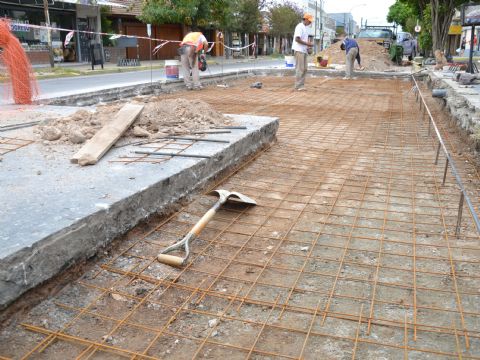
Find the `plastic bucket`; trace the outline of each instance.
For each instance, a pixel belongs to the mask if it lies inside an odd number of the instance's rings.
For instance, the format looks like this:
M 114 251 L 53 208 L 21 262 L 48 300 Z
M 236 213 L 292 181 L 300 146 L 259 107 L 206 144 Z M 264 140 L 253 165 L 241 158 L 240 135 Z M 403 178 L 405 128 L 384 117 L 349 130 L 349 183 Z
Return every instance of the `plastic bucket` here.
M 295 67 L 295 57 L 293 56 L 285 56 L 285 65 L 287 68 L 291 68 Z
M 178 79 L 179 77 L 179 66 L 180 64 L 178 60 L 166 60 L 165 63 L 165 70 L 166 78 L 171 79 Z

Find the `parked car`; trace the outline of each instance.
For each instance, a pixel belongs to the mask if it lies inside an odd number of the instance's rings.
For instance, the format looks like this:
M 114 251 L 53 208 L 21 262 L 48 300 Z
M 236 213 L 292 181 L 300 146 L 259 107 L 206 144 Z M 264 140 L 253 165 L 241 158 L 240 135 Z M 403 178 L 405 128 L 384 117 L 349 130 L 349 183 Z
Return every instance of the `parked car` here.
M 391 45 L 395 39 L 395 37 L 392 30 L 387 27 L 375 26 L 370 26 L 365 28 L 361 29 L 357 37 L 358 39 L 363 40 L 371 41 L 383 46 L 384 48 L 389 49 Z
M 403 55 L 409 56 L 408 57 L 408 59 L 411 60 L 415 57 L 418 51 L 418 47 L 416 39 L 409 33 L 407 32 L 398 32 L 397 37 L 397 45 L 402 46 L 403 50 Z

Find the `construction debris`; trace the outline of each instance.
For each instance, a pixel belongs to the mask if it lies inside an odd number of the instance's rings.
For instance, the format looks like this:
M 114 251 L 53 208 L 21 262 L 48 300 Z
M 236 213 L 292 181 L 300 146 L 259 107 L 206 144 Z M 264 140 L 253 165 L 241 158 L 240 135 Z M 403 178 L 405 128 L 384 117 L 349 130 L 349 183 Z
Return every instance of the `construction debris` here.
M 98 162 L 98 161 L 122 135 L 132 124 L 143 109 L 144 105 L 126 104 L 115 116 L 113 120 L 96 133 L 94 137 L 71 158 L 71 161 L 80 165 L 92 165 Z
M 124 137 L 134 137 L 157 138 L 175 134 L 183 134 L 189 132 L 195 132 L 215 126 L 231 125 L 231 119 L 216 111 L 208 104 L 200 100 L 173 99 L 159 100 L 156 96 L 147 100 L 137 101 L 145 107 L 141 114 L 130 129 L 125 132 Z M 104 126 L 109 122 L 113 113 L 119 111 L 123 104 L 116 103 L 97 107 L 96 111 L 81 110 L 70 116 L 41 123 L 35 131 L 41 139 L 58 144 L 80 144 L 91 138 Z

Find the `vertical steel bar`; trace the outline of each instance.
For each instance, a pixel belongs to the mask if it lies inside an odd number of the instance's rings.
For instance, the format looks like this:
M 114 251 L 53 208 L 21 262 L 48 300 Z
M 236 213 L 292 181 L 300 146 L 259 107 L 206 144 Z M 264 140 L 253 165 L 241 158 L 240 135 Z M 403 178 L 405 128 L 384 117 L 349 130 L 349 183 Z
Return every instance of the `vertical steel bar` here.
M 405 310 L 404 325 L 404 360 L 408 360 L 408 336 L 407 317 L 407 313 Z
M 452 324 L 454 331 L 456 343 L 456 345 L 458 357 L 459 360 L 462 360 L 462 352 L 460 347 L 460 343 L 457 330 L 455 323 L 455 321 L 452 321 Z
M 362 319 L 364 304 L 361 305 L 361 306 L 358 323 L 357 326 L 355 337 L 354 347 L 352 353 L 352 360 L 354 360 L 356 355 L 356 351 L 358 344 L 359 337 L 361 324 L 362 324 Z
M 449 159 L 447 157 L 445 165 L 444 174 L 443 178 L 442 185 L 445 185 L 446 179 L 448 168 L 449 163 Z
M 436 156 L 434 164 L 436 165 L 438 164 L 438 160 L 441 147 L 441 143 L 439 141 L 436 153 Z
M 463 191 L 460 191 L 460 198 L 458 211 L 457 218 L 457 223 L 455 233 L 456 237 L 458 237 L 459 236 L 462 218 L 463 209 L 464 201 L 464 195 Z

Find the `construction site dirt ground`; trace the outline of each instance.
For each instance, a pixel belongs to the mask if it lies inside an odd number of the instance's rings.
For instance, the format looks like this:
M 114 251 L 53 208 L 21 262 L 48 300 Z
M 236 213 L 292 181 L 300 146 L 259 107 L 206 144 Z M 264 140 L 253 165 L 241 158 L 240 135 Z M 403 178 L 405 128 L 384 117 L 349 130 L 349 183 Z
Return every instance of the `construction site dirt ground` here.
M 219 112 L 276 116 L 281 119 L 277 142 L 213 187 L 240 192 L 258 201 L 258 206 L 224 205 L 193 245 L 188 265 L 180 269 L 157 263 L 157 253 L 183 236 L 216 200 L 209 195 L 200 196 L 171 217 L 153 221 L 130 232 L 117 247 L 89 265 L 80 277 L 24 314 L 16 314 L 0 332 L 0 358 L 65 359 L 190 359 L 194 358 L 257 359 L 348 359 L 399 359 L 480 358 L 480 244 L 472 218 L 465 206 L 459 237 L 455 236 L 459 198 L 458 188 L 450 170 L 443 185 L 445 158 L 441 156 L 438 165 L 434 164 L 437 144 L 420 110 L 409 79 L 360 79 L 348 82 L 337 78 L 307 78 L 307 92 L 292 92 L 293 77 L 266 77 L 237 81 L 228 88 L 209 87 L 203 91 L 168 94 L 165 98 L 203 99 Z M 457 148 L 463 141 L 450 129 L 440 105 L 426 95 L 464 179 L 468 179 L 468 189 L 477 208 L 479 175 Z M 263 89 L 249 89 L 252 81 L 263 81 Z

